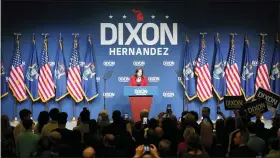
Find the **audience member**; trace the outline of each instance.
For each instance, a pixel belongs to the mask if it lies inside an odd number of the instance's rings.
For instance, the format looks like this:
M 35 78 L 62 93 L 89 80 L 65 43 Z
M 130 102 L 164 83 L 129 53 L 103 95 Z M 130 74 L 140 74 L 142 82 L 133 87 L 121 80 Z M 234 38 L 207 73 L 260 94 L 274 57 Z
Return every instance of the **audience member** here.
M 228 144 L 228 137 L 229 137 L 226 132 L 225 127 L 225 121 L 222 119 L 218 119 L 216 122 L 216 124 L 215 128 L 216 128 L 214 136 L 214 150 L 213 148 L 212 153 L 214 157 L 222 157 L 226 155 L 226 152 Z
M 106 110 L 103 110 L 99 113 L 97 122 L 98 124 L 100 133 L 104 134 L 103 133 L 103 129 L 109 126 L 110 124 L 110 120 L 108 114 Z
M 51 119 L 51 121 L 50 121 L 43 127 L 41 132 L 41 136 L 49 136 L 54 129 L 58 128 L 58 122 L 59 110 L 56 108 L 54 108 L 50 110 L 49 115 Z
M 83 157 L 86 158 L 95 158 L 95 150 L 91 147 L 86 148 L 83 152 Z
M 265 141 L 257 136 L 256 133 L 256 123 L 252 122 L 249 122 L 247 126 L 248 132 L 249 132 L 249 136 L 248 147 L 260 156 L 264 155 L 263 154 L 263 152 L 265 148 Z
M 9 117 L 6 115 L 1 115 L 1 148 L 2 150 L 1 155 L 4 156 L 15 156 L 15 142 L 13 132 L 14 129 L 13 128 L 10 124 Z
M 72 138 L 72 131 L 66 128 L 67 121 L 68 115 L 68 114 L 64 112 L 60 112 L 58 116 L 58 128 L 54 129 L 53 131 L 52 129 L 52 132 L 55 131 L 60 133 L 61 137 L 61 142 L 64 143 L 70 143 L 70 139 Z
M 22 126 L 23 126 L 25 130 L 18 135 L 17 144 L 18 149 L 20 157 L 21 158 L 27 158 L 30 156 L 34 156 L 37 154 L 38 144 L 39 137 L 35 134 L 34 134 L 32 130 L 33 122 L 31 119 L 24 119 L 22 122 Z
M 159 142 L 159 146 L 158 150 L 159 149 L 158 151 L 160 155 L 160 157 L 169 157 L 174 156 L 170 153 L 172 153 L 171 150 L 171 142 L 169 140 L 165 139 L 164 139 Z
M 37 118 L 38 122 L 35 126 L 34 129 L 34 133 L 40 135 L 41 135 L 41 132 L 43 128 L 49 121 L 49 113 L 46 111 L 42 111 L 39 113 L 38 120 Z
M 22 132 L 25 130 L 22 124 L 22 121 L 25 120 L 29 119 L 31 118 L 31 114 L 32 114 L 30 110 L 26 109 L 22 109 L 19 113 L 20 118 L 21 122 L 20 120 L 19 124 L 17 124 L 14 130 L 14 136 L 16 140 L 17 138 L 17 136 Z
M 237 132 L 234 138 L 234 144 L 239 146 L 237 148 L 232 150 L 231 152 L 230 150 L 229 157 L 256 157 L 257 155 L 257 153 L 256 153 L 248 147 L 248 144 L 247 144 L 249 140 L 249 134 L 248 132 L 240 131 L 238 132 Z
M 80 114 L 81 124 L 73 128 L 73 130 L 76 130 L 81 132 L 82 138 L 83 136 L 83 134 L 89 132 L 89 128 L 90 114 L 89 110 L 85 109 L 83 109 L 83 110 Z M 83 138 L 82 139 L 83 141 Z
M 199 135 L 192 135 L 194 136 L 190 136 L 188 140 L 187 139 L 188 152 L 184 154 L 184 158 L 208 158 L 209 156 L 205 151 L 204 153 L 203 149 Z
M 269 153 L 264 157 L 269 158 L 279 158 L 280 156 L 279 140 L 278 138 L 270 138 L 268 142 L 269 144 L 269 148 L 270 150 Z
M 32 156 L 51 157 L 83 157 L 87 158 L 100 157 L 131 157 L 140 158 L 145 157 L 149 158 L 170 157 L 177 157 L 175 156 L 190 158 L 196 157 L 200 158 L 217 157 L 253 157 L 257 156 L 276 157 L 280 157 L 279 141 L 277 138 L 280 125 L 280 115 L 276 115 L 273 120 L 271 129 L 266 129 L 261 121 L 260 114 L 256 114 L 256 122 L 250 122 L 250 118 L 244 117 L 240 117 L 236 111 L 236 117 L 226 118 L 222 113 L 218 113 L 224 117 L 216 121 L 215 127 L 211 124 L 210 115 L 210 109 L 206 107 L 202 110 L 203 119 L 198 125 L 198 115 L 195 111 L 187 112 L 183 112 L 181 122 L 177 122 L 177 118 L 172 114 L 167 115 L 163 112 L 159 114 L 156 118 L 152 118 L 144 124 L 144 117 L 149 117 L 149 113 L 146 109 L 142 110 L 140 116 L 141 120 L 134 124 L 133 120 L 123 119 L 121 112 L 116 109 L 112 114 L 113 121 L 111 124 L 109 118 L 107 111 L 103 110 L 99 113 L 97 121 L 90 118 L 90 113 L 85 107 L 79 117 L 80 121 L 77 126 L 72 131 L 66 128 L 68 114 L 64 112 L 59 113 L 59 110 L 55 108 L 50 110 L 50 112 L 43 111 L 39 114 L 38 121 L 33 134 L 32 129 L 33 122 L 30 118 L 31 112 L 25 109 L 20 112 L 21 121 L 17 126 L 17 130 L 10 126 L 9 119 L 6 115 L 1 115 L 1 133 L 2 157 L 15 156 L 28 157 Z M 19 133 L 16 138 L 12 133 Z M 36 135 L 41 133 L 41 138 Z M 271 139 L 268 138 L 275 137 Z
M 184 131 L 183 138 L 184 136 L 184 141 L 178 144 L 177 154 L 178 156 L 182 156 L 183 154 L 187 152 L 188 147 L 187 146 L 187 141 L 189 138 L 190 137 L 196 134 L 195 129 L 192 127 L 187 127 Z

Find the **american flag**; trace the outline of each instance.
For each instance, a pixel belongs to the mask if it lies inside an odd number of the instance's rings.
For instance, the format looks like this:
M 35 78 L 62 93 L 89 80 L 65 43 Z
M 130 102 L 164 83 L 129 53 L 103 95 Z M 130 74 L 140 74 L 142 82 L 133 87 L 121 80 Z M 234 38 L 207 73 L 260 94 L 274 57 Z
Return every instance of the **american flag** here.
M 44 46 L 42 51 L 41 66 L 39 76 L 38 86 L 38 90 L 40 97 L 42 101 L 43 102 L 47 102 L 47 101 L 55 96 L 54 82 L 53 81 L 51 70 L 50 66 L 48 62 L 48 42 L 46 37 L 44 40 Z
M 74 43 L 71 59 L 70 57 L 70 60 L 68 72 L 67 85 L 67 89 L 70 94 L 75 101 L 77 102 L 81 102 L 83 99 L 83 92 L 81 78 L 81 73 L 79 63 L 78 40 L 75 36 Z
M 264 37 L 262 37 L 261 44 L 260 52 L 259 57 L 259 63 L 257 73 L 255 85 L 256 90 L 260 87 L 264 88 L 265 89 L 270 91 L 269 76 L 268 69 L 266 61 L 265 44 Z
M 198 78 L 197 79 L 197 94 L 201 102 L 203 102 L 209 99 L 213 96 L 212 93 L 212 85 L 210 72 L 206 54 L 205 47 L 205 41 L 206 40 L 202 39 L 201 48 L 196 64 L 196 67 L 195 72 Z
M 231 46 L 228 58 L 225 74 L 226 80 L 227 89 L 228 95 L 233 96 L 240 96 L 241 94 L 240 87 L 241 89 L 241 84 L 239 72 L 237 63 L 236 62 L 234 40 L 232 36 L 231 42 Z
M 16 40 L 16 45 L 14 57 L 13 58 L 11 70 L 8 83 L 11 90 L 12 90 L 13 94 L 17 100 L 18 101 L 20 102 L 25 100 L 27 98 L 26 91 L 25 83 L 24 79 L 22 62 L 20 50 L 19 41 L 18 36 Z

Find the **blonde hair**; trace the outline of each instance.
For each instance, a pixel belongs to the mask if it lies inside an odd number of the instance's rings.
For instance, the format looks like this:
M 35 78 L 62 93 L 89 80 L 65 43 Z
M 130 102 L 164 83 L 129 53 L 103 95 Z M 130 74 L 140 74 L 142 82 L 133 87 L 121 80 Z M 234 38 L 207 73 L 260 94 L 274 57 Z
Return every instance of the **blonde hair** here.
M 213 141 L 213 137 L 212 133 L 213 131 L 212 126 L 209 122 L 203 121 L 201 124 L 201 128 L 200 135 L 202 140 L 202 144 L 207 147 L 210 147 L 212 145 Z
M 195 119 L 194 115 L 193 115 L 189 113 L 185 115 L 184 116 L 185 120 L 191 121 L 195 121 Z
M 192 127 L 187 127 L 184 131 L 183 136 L 185 140 L 185 141 L 190 137 L 196 134 L 195 129 Z

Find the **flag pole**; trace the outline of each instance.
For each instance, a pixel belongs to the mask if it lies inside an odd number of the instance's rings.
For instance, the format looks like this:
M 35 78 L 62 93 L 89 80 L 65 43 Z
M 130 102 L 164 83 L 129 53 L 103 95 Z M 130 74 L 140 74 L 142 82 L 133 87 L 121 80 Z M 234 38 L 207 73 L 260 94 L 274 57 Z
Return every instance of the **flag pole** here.
M 201 112 L 204 106 L 204 103 L 202 103 L 202 109 L 200 109 L 201 116 L 200 120 L 203 120 L 202 112 Z
M 33 114 L 33 103 L 34 105 L 33 100 L 30 106 L 31 113 Z M 31 118 L 32 120 L 32 117 Z
M 88 101 L 87 102 L 87 108 L 90 112 L 90 105 Z
M 73 105 L 72 108 L 73 112 L 73 116 L 72 121 L 76 121 L 75 114 L 75 110 L 76 102 L 74 101 L 75 102 L 71 105 Z
M 17 116 L 17 111 L 18 105 L 18 101 L 16 99 L 14 110 L 14 120 L 12 121 L 17 122 L 18 121 Z
M 264 41 L 264 37 L 268 35 L 265 33 L 260 33 L 261 39 L 261 45 L 262 45 Z M 264 116 L 262 114 L 261 119 L 261 120 L 265 120 Z
M 49 111 L 48 104 L 48 100 L 45 104 L 45 111 Z
M 218 103 L 217 107 L 218 105 L 217 109 L 220 108 L 220 101 L 218 97 Z M 218 113 L 217 114 L 216 122 L 219 118 L 220 120 L 220 117 Z

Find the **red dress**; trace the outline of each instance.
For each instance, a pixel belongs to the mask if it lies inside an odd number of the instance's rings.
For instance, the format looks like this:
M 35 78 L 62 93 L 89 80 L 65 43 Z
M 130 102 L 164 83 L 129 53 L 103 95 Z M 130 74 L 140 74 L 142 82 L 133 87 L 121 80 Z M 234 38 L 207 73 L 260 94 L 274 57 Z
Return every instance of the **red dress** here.
M 146 77 L 144 75 L 142 78 L 139 86 L 148 86 L 148 81 Z M 137 82 L 136 81 L 137 77 L 133 76 L 131 76 L 130 79 L 130 86 L 137 86 Z

